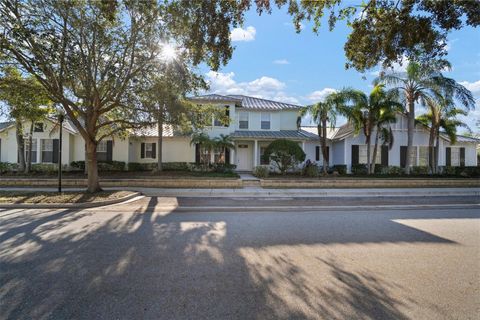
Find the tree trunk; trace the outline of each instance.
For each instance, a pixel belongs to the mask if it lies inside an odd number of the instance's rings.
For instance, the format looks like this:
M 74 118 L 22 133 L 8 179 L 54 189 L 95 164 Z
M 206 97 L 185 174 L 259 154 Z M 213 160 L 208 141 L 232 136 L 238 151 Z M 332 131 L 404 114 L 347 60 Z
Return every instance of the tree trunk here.
M 328 157 L 329 157 L 327 149 L 327 143 L 326 134 L 327 136 L 326 128 L 327 124 L 326 120 L 322 120 L 322 130 L 321 143 L 323 159 L 323 171 L 325 176 L 327 173 L 328 168 L 329 164 L 329 160 Z
M 89 193 L 93 193 L 97 192 L 102 191 L 99 184 L 98 168 L 97 161 L 97 155 L 96 150 L 97 144 L 92 141 L 87 141 L 87 158 L 86 165 L 88 174 L 87 185 L 87 190 Z
M 407 117 L 408 115 L 407 130 L 407 148 L 406 153 L 405 172 L 406 174 L 410 174 L 412 164 L 411 163 L 411 159 L 413 156 L 413 139 L 415 124 L 415 117 L 414 102 L 413 97 L 409 97 L 408 100 L 408 110 Z
M 31 155 L 32 151 L 33 133 L 33 128 L 34 124 L 32 120 L 30 127 L 30 130 L 28 140 L 26 159 L 26 167 L 25 172 L 28 173 L 31 171 L 31 166 L 32 162 Z
M 440 147 L 439 143 L 440 139 L 439 131 L 439 127 L 437 126 L 435 134 L 436 140 L 436 147 L 434 150 L 434 158 L 435 156 L 434 163 L 435 173 L 438 173 L 439 169 L 438 171 L 439 152 Z
M 163 117 L 159 115 L 157 123 L 158 127 L 157 152 L 157 158 L 158 156 L 157 163 L 157 171 L 160 172 L 163 170 L 162 165 L 162 158 L 163 152 L 162 154 L 163 138 Z
M 87 145 L 85 142 L 84 149 L 85 147 L 84 163 L 84 174 L 87 175 L 88 175 L 88 169 L 87 162 L 88 156 L 87 149 Z
M 367 148 L 367 174 L 371 174 L 371 137 L 369 134 L 366 138 Z
M 21 172 L 25 172 L 26 167 L 25 164 L 25 146 L 23 132 L 23 126 L 20 120 L 18 118 L 16 121 L 16 137 L 17 143 L 18 163 L 19 166 L 18 169 Z
M 435 164 L 434 153 L 435 133 L 435 125 L 433 122 L 429 133 L 429 149 L 428 153 L 429 159 L 429 170 L 431 171 L 431 175 L 432 174 L 436 173 Z
M 373 157 L 371 167 L 370 173 L 375 173 L 376 159 L 378 149 L 379 133 L 380 128 L 377 127 L 375 139 L 375 141 L 373 153 Z

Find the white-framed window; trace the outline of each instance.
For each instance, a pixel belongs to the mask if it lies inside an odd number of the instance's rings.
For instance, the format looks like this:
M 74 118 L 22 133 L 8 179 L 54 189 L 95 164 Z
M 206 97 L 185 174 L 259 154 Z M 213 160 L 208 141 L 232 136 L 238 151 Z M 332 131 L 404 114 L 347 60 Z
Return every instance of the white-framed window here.
M 260 164 L 263 165 L 268 165 L 270 164 L 270 160 L 268 159 L 264 159 L 264 157 L 263 156 L 267 147 L 265 146 L 261 146 L 260 149 Z
M 219 148 L 215 148 L 213 151 L 214 160 L 213 158 L 214 163 L 225 163 L 225 155 L 223 154 L 223 150 Z
M 420 146 L 418 147 L 419 151 L 418 160 L 418 165 L 421 166 L 428 166 L 429 164 L 429 147 L 427 146 Z
M 34 132 L 44 132 L 44 123 L 38 122 L 39 123 L 34 123 Z
M 249 127 L 249 116 L 248 112 L 240 112 L 239 115 L 239 129 L 248 129 Z
M 103 140 L 97 144 L 97 160 L 100 161 L 106 161 L 107 159 L 107 141 Z
M 145 143 L 145 157 L 148 158 L 153 158 L 153 143 Z
M 411 166 L 417 166 L 418 147 L 416 146 L 412 146 L 412 152 L 410 156 L 410 162 Z
M 36 163 L 37 161 L 37 139 L 32 139 L 31 154 L 31 163 Z M 26 158 L 28 153 L 28 149 L 29 139 L 26 139 L 25 144 L 25 160 Z
M 52 163 L 53 161 L 53 139 L 41 139 L 41 162 L 48 163 Z
M 367 145 L 359 145 L 359 164 L 367 164 Z M 377 164 L 381 164 L 381 148 L 379 145 L 377 148 L 377 152 L 375 162 Z M 371 157 L 373 157 L 374 147 L 372 144 L 371 149 Z
M 460 166 L 460 148 L 455 147 L 451 147 L 451 166 Z
M 271 119 L 270 121 L 271 116 L 270 113 L 261 113 L 261 129 L 269 130 L 271 125 Z
M 214 118 L 213 125 L 216 127 L 222 127 L 224 126 L 221 120 L 215 117 Z

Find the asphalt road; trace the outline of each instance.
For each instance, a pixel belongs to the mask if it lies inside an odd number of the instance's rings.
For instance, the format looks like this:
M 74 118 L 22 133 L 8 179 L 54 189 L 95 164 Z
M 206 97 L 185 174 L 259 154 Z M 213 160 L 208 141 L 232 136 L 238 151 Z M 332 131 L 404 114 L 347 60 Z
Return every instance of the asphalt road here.
M 162 207 L 172 199 L 147 198 L 127 205 L 85 210 L 0 210 L 0 319 L 478 319 L 480 314 L 480 210 L 469 205 L 452 208 L 418 209 L 363 209 L 306 211 L 284 210 L 273 212 L 268 211 L 222 212 L 173 210 Z M 177 199 L 178 204 L 203 205 L 206 200 Z M 260 200 L 243 200 L 251 205 Z

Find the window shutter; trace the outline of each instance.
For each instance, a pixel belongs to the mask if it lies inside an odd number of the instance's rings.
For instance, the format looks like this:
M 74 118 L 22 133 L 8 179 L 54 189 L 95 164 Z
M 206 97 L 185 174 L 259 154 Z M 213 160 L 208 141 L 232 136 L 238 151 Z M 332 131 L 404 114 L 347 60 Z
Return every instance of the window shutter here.
M 141 143 L 141 153 L 140 158 L 143 159 L 145 158 L 145 143 Z
M 407 146 L 400 146 L 400 167 L 405 168 L 406 164 L 407 148 Z
M 59 140 L 57 139 L 53 139 L 53 149 L 52 162 L 55 163 L 59 163 L 58 155 L 59 149 Z
M 357 145 L 352 145 L 351 162 L 352 165 L 358 165 L 359 163 L 359 146 Z
M 109 141 L 106 141 L 107 150 L 106 161 L 112 161 L 113 159 L 113 141 L 111 140 L 107 140 Z
M 226 164 L 230 164 L 230 149 L 228 148 L 226 148 L 225 153 L 225 162 Z
M 389 153 L 388 146 L 383 146 L 382 144 L 381 149 L 381 162 L 382 166 L 388 166 L 389 161 L 388 160 Z
M 446 147 L 446 166 L 451 166 L 451 149 L 450 147 Z
M 465 148 L 463 147 L 461 148 L 460 149 L 460 166 L 463 167 L 465 166 Z
M 200 163 L 200 148 L 199 144 L 195 144 L 195 163 L 198 164 Z
M 225 106 L 225 114 L 227 119 L 229 120 L 230 118 L 229 106 Z M 229 126 L 229 122 L 227 123 L 225 123 L 224 126 L 227 127 Z
M 326 150 L 326 155 L 325 160 L 326 158 L 327 163 L 329 163 L 329 148 L 327 145 Z
M 156 157 L 156 143 L 152 143 L 152 158 L 155 159 Z
M 315 160 L 318 161 L 320 160 L 320 146 L 316 146 L 315 149 Z

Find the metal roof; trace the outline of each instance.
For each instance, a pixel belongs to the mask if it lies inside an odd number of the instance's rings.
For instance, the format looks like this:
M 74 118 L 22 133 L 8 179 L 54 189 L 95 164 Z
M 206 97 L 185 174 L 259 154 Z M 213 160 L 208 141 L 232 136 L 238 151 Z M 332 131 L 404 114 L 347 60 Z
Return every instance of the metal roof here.
M 232 138 L 247 138 L 270 139 L 290 139 L 311 140 L 318 139 L 318 136 L 307 131 L 303 130 L 291 130 L 269 131 L 251 131 L 235 130 L 231 135 Z
M 301 108 L 302 106 L 281 102 L 260 98 L 242 95 L 226 95 L 212 94 L 208 94 L 189 98 L 193 101 L 218 103 L 219 102 L 233 102 L 239 107 L 247 109 L 262 110 L 284 110 L 293 109 L 295 110 Z
M 15 123 L 13 122 L 0 122 L 0 131 L 2 131 L 7 128 L 13 125 Z
M 155 126 L 144 127 L 146 128 L 137 129 L 133 130 L 132 134 L 133 136 L 144 137 L 158 137 L 158 125 L 153 125 Z M 163 137 L 174 137 L 183 136 L 183 135 L 179 130 L 175 130 L 173 126 L 169 125 L 164 125 L 163 128 Z

